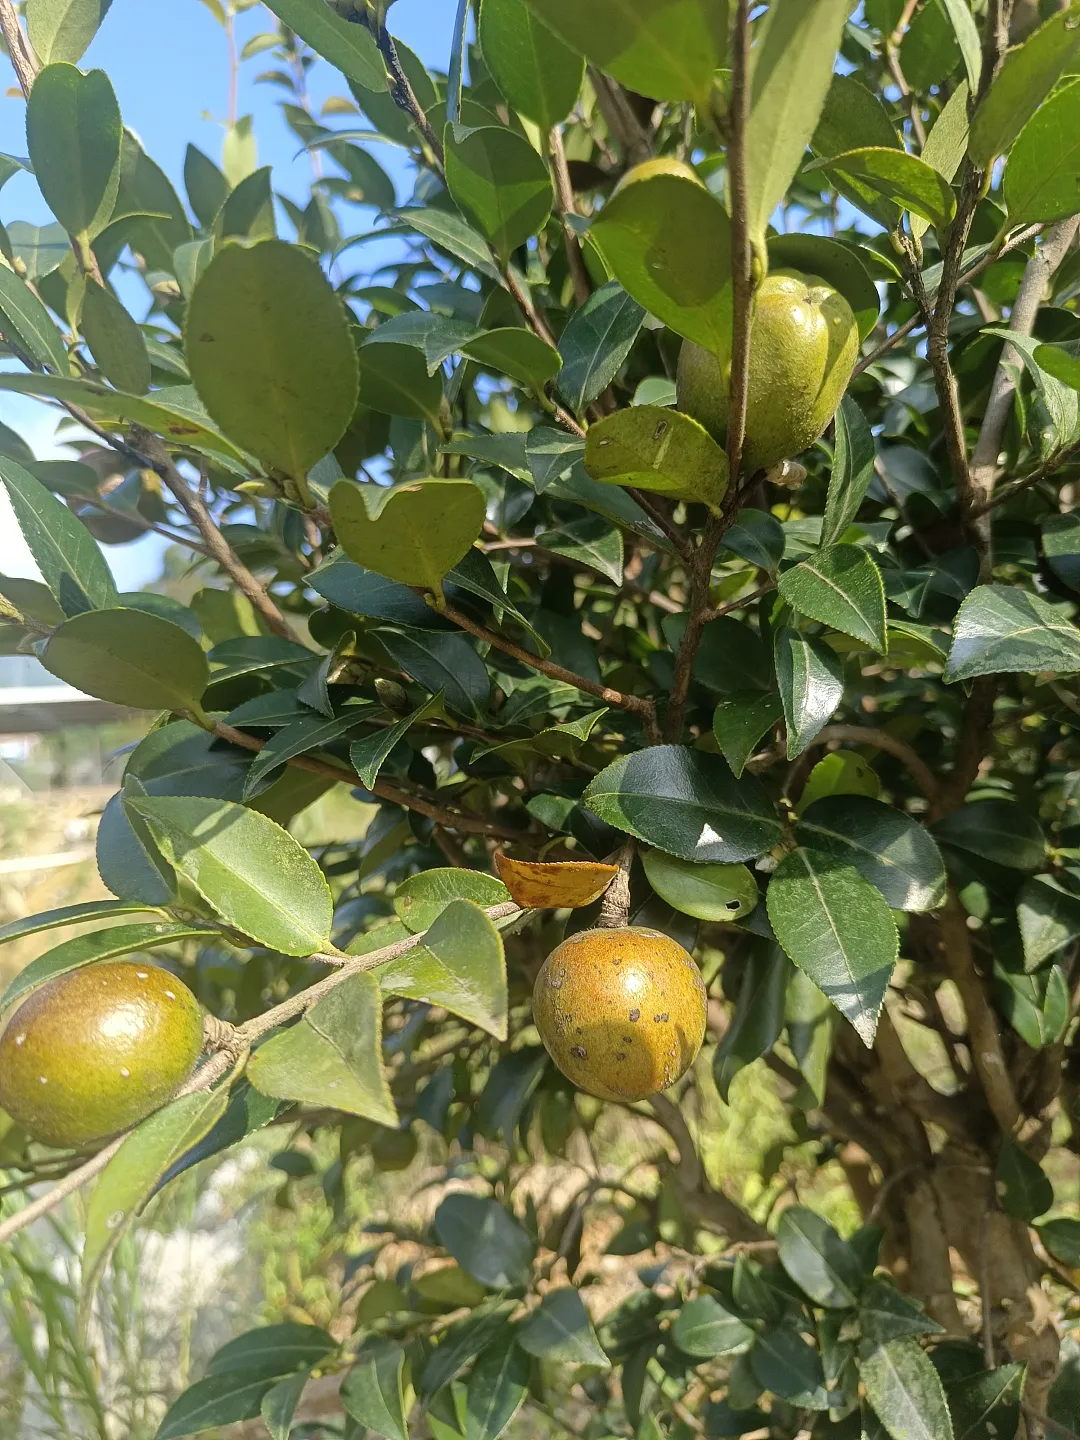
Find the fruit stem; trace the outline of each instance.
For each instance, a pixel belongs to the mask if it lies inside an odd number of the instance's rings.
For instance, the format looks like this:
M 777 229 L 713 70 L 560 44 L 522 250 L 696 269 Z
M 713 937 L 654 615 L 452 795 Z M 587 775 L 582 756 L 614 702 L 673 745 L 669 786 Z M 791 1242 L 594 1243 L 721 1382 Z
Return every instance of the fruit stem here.
M 619 872 L 613 878 L 605 893 L 596 928 L 623 928 L 628 924 L 630 904 L 630 872 L 637 842 L 629 836 L 613 859 L 619 865 Z

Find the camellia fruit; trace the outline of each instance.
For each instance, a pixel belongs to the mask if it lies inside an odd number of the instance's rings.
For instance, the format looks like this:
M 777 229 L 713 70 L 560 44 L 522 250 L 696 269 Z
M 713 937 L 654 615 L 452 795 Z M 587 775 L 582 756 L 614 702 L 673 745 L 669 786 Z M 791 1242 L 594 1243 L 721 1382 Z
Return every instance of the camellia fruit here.
M 704 1038 L 707 1010 L 706 990 L 697 966 L 685 949 L 660 931 L 636 927 L 592 929 L 569 936 L 545 961 L 534 987 L 533 1016 L 544 1044 L 558 1067 L 577 1087 L 604 1100 L 638 1101 L 670 1087 L 684 1074 L 697 1056 Z
M 858 326 L 847 299 L 823 280 L 786 269 L 770 273 L 758 290 L 752 319 L 743 468 L 749 474 L 800 454 L 822 434 L 838 408 L 859 356 Z M 677 375 L 678 409 L 700 422 L 722 444 L 726 436 L 729 403 L 730 355 L 718 356 L 690 341 L 683 341 Z
M 129 960 L 90 965 L 56 977 L 32 992 L 9 1017 L 0 1038 L 0 1107 L 35 1139 L 58 1148 L 81 1147 L 109 1138 L 142 1120 L 171 1098 L 192 1072 L 202 1047 L 203 1023 L 200 1008 L 192 992 L 172 974 L 158 967 Z

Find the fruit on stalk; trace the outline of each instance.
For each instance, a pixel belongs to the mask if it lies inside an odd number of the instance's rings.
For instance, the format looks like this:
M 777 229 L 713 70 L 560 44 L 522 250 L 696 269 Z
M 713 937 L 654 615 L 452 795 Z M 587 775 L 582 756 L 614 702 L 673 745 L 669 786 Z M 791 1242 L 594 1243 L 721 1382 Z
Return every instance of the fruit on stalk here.
M 199 1005 L 191 991 L 169 971 L 145 963 L 125 960 L 89 965 L 59 976 L 31 992 L 8 1019 L 0 1038 L 0 1107 L 33 1137 L 56 1148 L 80 1147 L 101 1141 L 136 1124 L 169 1100 L 191 1074 L 202 1047 L 203 1023 Z
M 859 333 L 854 315 L 846 298 L 818 277 L 780 269 L 768 275 L 757 292 L 751 332 L 743 470 L 748 474 L 801 454 L 825 430 L 840 403 L 859 355 Z M 726 440 L 731 362 L 730 355 L 717 355 L 690 341 L 682 343 L 677 376 L 678 408 L 700 422 L 721 444 Z
M 705 1031 L 707 998 L 700 972 L 687 950 L 659 931 L 637 927 L 591 929 L 568 937 L 545 961 L 534 987 L 533 1014 L 543 1042 L 558 1067 L 578 1088 L 605 1100 L 637 1101 L 670 1087 L 684 1074 L 700 1050 Z

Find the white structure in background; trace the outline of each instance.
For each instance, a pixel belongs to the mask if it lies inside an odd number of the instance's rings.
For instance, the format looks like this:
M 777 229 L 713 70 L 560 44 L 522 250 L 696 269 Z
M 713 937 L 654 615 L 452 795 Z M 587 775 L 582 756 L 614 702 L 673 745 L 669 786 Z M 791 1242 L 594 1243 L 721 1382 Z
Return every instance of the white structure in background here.
M 34 656 L 0 657 L 0 792 L 12 798 L 25 798 L 31 789 L 17 770 L 29 762 L 42 735 L 76 726 L 100 726 L 129 716 L 132 712 L 122 707 L 90 697 L 50 675 Z M 102 777 L 98 773 L 90 783 L 99 783 Z

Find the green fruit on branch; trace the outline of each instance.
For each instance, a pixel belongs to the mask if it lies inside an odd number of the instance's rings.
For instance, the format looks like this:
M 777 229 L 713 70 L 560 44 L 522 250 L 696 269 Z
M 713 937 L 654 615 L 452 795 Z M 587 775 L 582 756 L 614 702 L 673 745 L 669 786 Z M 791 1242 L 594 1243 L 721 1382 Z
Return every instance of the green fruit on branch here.
M 838 408 L 859 355 L 859 336 L 856 320 L 847 299 L 823 280 L 789 270 L 771 272 L 758 290 L 752 319 L 743 470 L 749 474 L 800 454 L 822 434 Z M 696 419 L 722 443 L 727 435 L 731 355 L 718 355 L 686 340 L 681 349 L 677 379 L 678 409 Z
M 708 999 L 699 970 L 689 953 L 662 932 L 636 927 L 592 929 L 569 936 L 544 962 L 534 988 L 533 1017 L 545 1046 L 561 1072 L 579 1088 L 603 1099 L 629 1101 L 642 1099 L 672 1086 L 694 1062 L 704 1038 Z
M 169 1100 L 191 1074 L 202 1047 L 203 1020 L 193 993 L 168 970 L 132 961 L 116 961 L 84 967 L 55 978 L 31 993 L 9 1018 L 0 1037 L 0 1107 L 33 1137 L 56 1148 L 80 1147 L 101 1141 L 134 1125 Z

